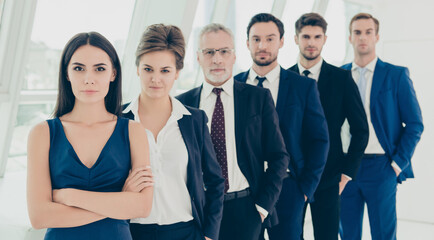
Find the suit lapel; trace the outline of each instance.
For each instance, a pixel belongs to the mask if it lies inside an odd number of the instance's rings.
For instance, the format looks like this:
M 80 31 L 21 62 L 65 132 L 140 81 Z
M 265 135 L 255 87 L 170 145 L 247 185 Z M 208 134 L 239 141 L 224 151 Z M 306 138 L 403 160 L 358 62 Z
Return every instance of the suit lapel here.
M 373 108 L 375 106 L 376 100 L 383 84 L 385 77 L 387 73 L 387 69 L 385 68 L 385 64 L 379 59 L 378 58 L 375 68 L 372 83 L 370 99 L 370 110 L 372 115 L 373 111 L 374 113 Z
M 243 91 L 245 87 L 244 85 L 235 81 L 234 82 L 234 112 L 235 130 L 236 146 L 238 149 L 241 145 L 242 140 L 244 135 L 244 128 L 246 115 L 247 103 L 246 97 Z
M 330 78 L 331 79 L 330 73 L 329 68 L 330 70 L 328 63 L 327 64 L 324 60 L 321 67 L 320 74 L 318 80 L 318 89 L 320 93 L 326 91 L 325 87 L 327 86 L 327 80 L 328 82 Z
M 245 71 L 247 72 L 243 72 L 235 76 L 234 79 L 243 83 L 246 83 L 249 73 L 249 70 Z
M 289 80 L 287 71 L 282 68 L 281 67 L 280 76 L 280 80 L 279 84 L 277 100 L 276 106 L 276 110 L 280 116 L 282 113 L 285 101 L 287 97 L 290 85 L 290 78 Z
M 194 171 L 195 167 L 193 165 L 195 161 L 191 161 L 191 156 L 194 156 L 194 153 L 192 152 L 193 146 L 191 133 L 194 133 L 194 130 L 191 119 L 191 115 L 185 115 L 180 119 L 178 121 L 179 128 L 187 149 L 188 155 L 189 160 L 188 158 L 187 173 L 188 171 L 187 178 L 187 187 L 190 193 L 192 193 L 194 182 L 193 182 L 191 177 L 195 175 Z

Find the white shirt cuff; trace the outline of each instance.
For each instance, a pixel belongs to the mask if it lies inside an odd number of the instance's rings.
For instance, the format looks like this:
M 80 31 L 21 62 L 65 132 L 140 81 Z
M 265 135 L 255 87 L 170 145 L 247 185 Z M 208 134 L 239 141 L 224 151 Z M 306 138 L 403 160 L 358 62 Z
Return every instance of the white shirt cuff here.
M 393 168 L 397 169 L 400 173 L 402 171 L 400 167 L 399 167 L 395 161 L 392 161 L 392 164 L 391 164 Z
M 352 180 L 352 178 L 345 174 L 343 174 L 341 175 L 345 177 L 350 181 Z
M 259 205 L 255 204 L 257 211 L 263 215 L 265 219 L 268 215 L 268 211 L 267 211 L 261 207 Z

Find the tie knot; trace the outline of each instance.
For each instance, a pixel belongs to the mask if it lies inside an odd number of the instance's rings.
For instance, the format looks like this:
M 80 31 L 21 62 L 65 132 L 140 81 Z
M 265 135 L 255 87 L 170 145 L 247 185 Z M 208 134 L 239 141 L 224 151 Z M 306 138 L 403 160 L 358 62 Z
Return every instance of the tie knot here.
M 358 67 L 358 70 L 360 75 L 364 75 L 366 73 L 367 69 L 367 68 Z
M 218 96 L 220 96 L 220 95 L 223 90 L 222 88 L 215 88 L 211 91 L 214 93 Z
M 311 72 L 309 70 L 305 70 L 301 73 L 305 76 L 308 77 L 308 76 Z
M 266 77 L 261 77 L 257 76 L 256 78 L 258 81 L 257 87 L 258 86 L 262 87 L 263 86 L 263 82 L 266 80 Z

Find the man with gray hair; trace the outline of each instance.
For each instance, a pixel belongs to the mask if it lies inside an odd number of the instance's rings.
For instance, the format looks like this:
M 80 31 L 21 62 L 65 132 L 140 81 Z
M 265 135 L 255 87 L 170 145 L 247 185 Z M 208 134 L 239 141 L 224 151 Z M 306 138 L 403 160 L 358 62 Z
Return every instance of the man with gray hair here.
M 219 239 L 225 240 L 229 239 L 246 240 L 258 239 L 261 231 L 261 224 L 270 212 L 274 211 L 274 207 L 279 196 L 283 179 L 286 175 L 289 159 L 278 124 L 278 118 L 271 95 L 269 90 L 252 86 L 235 81 L 232 76 L 232 69 L 236 58 L 232 33 L 229 29 L 220 24 L 211 24 L 204 27 L 200 35 L 200 45 L 197 54 L 198 61 L 203 70 L 205 81 L 202 85 L 177 97 L 185 105 L 199 108 L 205 111 L 211 120 L 208 124 L 217 158 L 220 164 L 225 181 L 224 207 Z M 265 160 L 268 164 L 268 169 L 264 169 Z

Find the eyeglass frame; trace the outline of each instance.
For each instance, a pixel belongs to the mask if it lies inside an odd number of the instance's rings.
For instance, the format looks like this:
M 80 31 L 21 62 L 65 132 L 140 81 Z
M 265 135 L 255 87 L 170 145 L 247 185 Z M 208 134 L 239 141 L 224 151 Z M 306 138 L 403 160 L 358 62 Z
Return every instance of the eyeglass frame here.
M 223 57 L 229 57 L 234 51 L 235 53 L 235 49 L 233 48 L 231 49 L 226 47 L 224 48 L 217 49 L 213 48 L 198 49 L 198 51 L 202 53 L 205 57 L 211 58 L 215 57 L 216 53 L 219 52 L 220 56 Z M 226 55 L 226 56 L 222 54 L 221 50 L 226 50 L 231 54 Z M 213 53 L 210 55 L 208 55 L 204 52 L 208 51 L 211 51 L 212 49 Z

